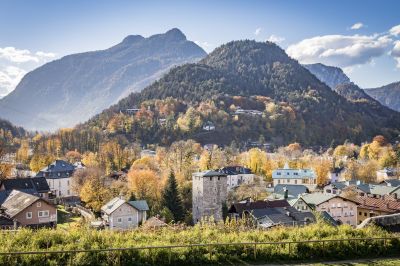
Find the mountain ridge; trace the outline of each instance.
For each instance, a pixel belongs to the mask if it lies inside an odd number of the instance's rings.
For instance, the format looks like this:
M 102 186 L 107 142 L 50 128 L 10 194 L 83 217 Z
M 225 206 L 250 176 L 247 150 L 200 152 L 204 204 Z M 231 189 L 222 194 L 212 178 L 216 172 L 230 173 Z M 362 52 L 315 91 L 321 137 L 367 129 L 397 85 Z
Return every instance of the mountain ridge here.
M 128 108 L 139 107 L 145 103 L 152 117 L 157 117 L 157 113 L 152 113 L 152 102 L 171 98 L 189 107 L 186 111 L 192 108 L 197 108 L 210 101 L 219 111 L 229 114 L 234 106 L 228 107 L 228 102 L 234 103 L 238 97 L 249 103 L 249 107 L 254 109 L 261 108 L 262 115 L 259 122 L 256 118 L 248 118 L 248 121 L 242 121 L 242 127 L 251 129 L 254 125 L 246 124 L 250 121 L 262 123 L 258 128 L 245 133 L 239 130 L 233 117 L 228 118 L 227 127 L 218 133 L 228 137 L 223 141 L 244 141 L 245 137 L 257 137 L 261 135 L 266 139 L 276 138 L 277 132 L 292 130 L 295 132 L 285 132 L 283 138 L 286 143 L 296 141 L 308 144 L 329 144 L 332 140 L 341 141 L 348 139 L 358 142 L 362 142 L 377 134 L 383 134 L 387 136 L 396 135 L 399 129 L 395 123 L 400 121 L 400 114 L 393 111 L 377 103 L 368 101 L 361 102 L 341 96 L 319 80 L 295 60 L 290 58 L 281 48 L 271 42 L 264 43 L 245 40 L 229 42 L 217 48 L 205 58 L 197 63 L 175 67 L 160 79 L 144 89 L 141 93 L 133 93 L 105 111 L 86 122 L 80 128 L 93 127 L 108 131 L 103 127 L 119 113 Z M 270 104 L 275 104 L 283 113 L 272 114 L 268 110 Z M 280 118 L 276 115 L 292 120 L 292 129 L 286 120 L 280 125 L 275 125 Z M 177 139 L 184 136 L 175 129 L 170 129 L 169 136 L 176 135 Z M 185 138 L 189 138 L 201 133 L 198 129 L 193 129 L 189 135 L 185 134 Z M 171 118 L 176 123 L 183 113 Z M 207 141 L 220 141 L 221 139 L 208 138 Z M 264 102 L 257 101 L 257 97 L 264 97 Z M 140 132 L 141 138 L 148 133 Z M 264 111 L 259 105 L 265 103 Z M 202 117 L 203 123 L 207 117 Z M 147 138 L 145 142 L 153 140 Z
M 48 63 L 26 74 L 14 91 L 0 100 L 0 111 L 2 118 L 6 118 L 15 124 L 23 126 L 28 129 L 53 130 L 62 127 L 69 127 L 86 120 L 113 104 L 133 91 L 138 91 L 158 78 L 170 68 L 177 65 L 189 62 L 196 62 L 207 54 L 193 42 L 187 40 L 185 35 L 178 29 L 174 28 L 163 34 L 154 35 L 147 38 L 139 35 L 128 35 L 122 42 L 104 50 L 92 51 L 69 55 Z

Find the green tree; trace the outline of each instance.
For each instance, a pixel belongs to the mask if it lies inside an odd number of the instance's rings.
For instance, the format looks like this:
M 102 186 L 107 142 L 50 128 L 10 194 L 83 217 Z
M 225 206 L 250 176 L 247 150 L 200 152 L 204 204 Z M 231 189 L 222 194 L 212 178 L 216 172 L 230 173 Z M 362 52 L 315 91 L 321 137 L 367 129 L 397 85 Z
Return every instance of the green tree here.
M 179 194 L 177 182 L 174 174 L 171 170 L 171 172 L 168 178 L 167 183 L 164 189 L 163 194 L 163 203 L 164 207 L 168 208 L 172 213 L 175 221 L 180 221 L 182 220 L 184 215 L 181 197 L 180 196 Z

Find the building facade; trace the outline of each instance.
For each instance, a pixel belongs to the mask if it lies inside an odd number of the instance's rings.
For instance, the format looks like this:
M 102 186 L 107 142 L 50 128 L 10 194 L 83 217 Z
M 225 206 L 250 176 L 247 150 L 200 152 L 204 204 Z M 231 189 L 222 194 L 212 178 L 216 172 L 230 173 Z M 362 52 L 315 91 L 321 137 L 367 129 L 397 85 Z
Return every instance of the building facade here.
M 289 168 L 288 164 L 285 164 L 284 168 L 274 170 L 272 173 L 273 182 L 274 186 L 281 184 L 303 185 L 307 187 L 312 190 L 316 188 L 317 184 L 317 179 L 315 173 L 312 169 L 297 169 Z
M 241 185 L 242 184 L 247 184 L 252 183 L 255 179 L 256 176 L 251 172 L 251 169 L 245 167 L 239 166 L 228 166 L 230 167 L 225 167 L 219 170 L 221 172 L 227 175 L 227 187 L 228 191 L 229 191 Z
M 146 201 L 134 201 L 128 202 L 118 196 L 110 201 L 101 208 L 102 218 L 108 228 L 112 230 L 123 230 L 135 228 L 142 224 L 146 221 L 147 217 L 147 212 L 149 209 Z
M 65 161 L 61 160 L 56 160 L 51 164 L 40 171 L 35 177 L 42 177 L 46 178 L 46 180 L 50 188 L 50 190 L 55 197 L 60 198 L 73 197 L 78 195 L 71 190 L 71 178 L 75 170 L 75 166 Z
M 203 219 L 207 219 L 213 217 L 214 221 L 218 221 L 223 220 L 223 215 L 222 211 L 223 207 L 223 204 L 226 204 L 227 194 L 227 175 L 223 173 L 214 171 L 206 171 L 202 172 L 194 173 L 192 177 L 192 201 L 193 219 L 194 223 L 197 223 Z

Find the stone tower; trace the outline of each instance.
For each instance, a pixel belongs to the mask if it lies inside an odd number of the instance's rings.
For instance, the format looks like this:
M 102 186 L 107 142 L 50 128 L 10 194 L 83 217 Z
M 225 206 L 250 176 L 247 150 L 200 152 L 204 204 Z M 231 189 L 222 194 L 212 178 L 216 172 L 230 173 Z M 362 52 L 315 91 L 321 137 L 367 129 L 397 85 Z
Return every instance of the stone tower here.
M 210 170 L 202 172 L 194 173 L 192 177 L 192 196 L 193 194 L 192 207 L 193 219 L 194 223 L 200 222 L 202 218 L 208 218 L 213 217 L 215 221 L 219 221 L 223 219 L 222 210 L 222 205 L 226 202 L 227 196 L 227 175 L 223 173 Z

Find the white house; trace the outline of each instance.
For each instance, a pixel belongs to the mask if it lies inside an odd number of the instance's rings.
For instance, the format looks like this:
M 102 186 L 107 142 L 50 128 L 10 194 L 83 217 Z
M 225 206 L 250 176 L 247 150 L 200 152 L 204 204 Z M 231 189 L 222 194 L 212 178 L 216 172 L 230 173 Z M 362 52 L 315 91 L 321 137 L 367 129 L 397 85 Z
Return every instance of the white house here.
M 289 168 L 288 164 L 286 163 L 283 169 L 277 169 L 272 172 L 272 177 L 274 186 L 278 185 L 279 184 L 284 184 L 303 185 L 309 188 L 310 189 L 315 189 L 317 185 L 317 179 L 315 173 L 312 169 L 297 169 Z
M 104 205 L 101 209 L 102 214 L 102 218 L 108 228 L 112 230 L 117 229 L 128 229 L 135 228 L 146 221 L 147 217 L 147 212 L 149 208 L 146 201 L 142 200 L 138 201 L 126 201 L 120 197 L 116 197 Z
M 204 122 L 203 128 L 202 126 L 203 130 L 208 131 L 213 131 L 215 130 L 215 126 L 213 122 L 209 121 L 208 120 L 205 124 Z
M 63 198 L 76 196 L 78 195 L 71 190 L 71 178 L 75 170 L 75 166 L 65 161 L 61 160 L 56 160 L 51 164 L 41 170 L 37 173 L 36 177 L 44 177 L 49 185 L 50 190 L 52 194 L 59 198 Z
M 242 184 L 248 184 L 254 181 L 255 177 L 255 176 L 251 171 L 251 169 L 240 166 L 228 166 L 230 167 L 225 167 L 219 170 L 221 172 L 227 175 L 227 185 L 228 191 L 232 190 L 232 189 L 241 185 Z
M 328 172 L 328 174 L 327 178 L 330 183 L 332 183 L 344 181 L 343 172 L 344 172 L 344 168 L 340 168 L 336 167 L 332 169 Z

